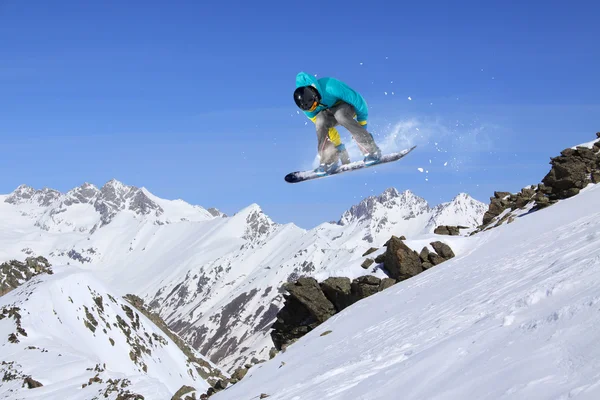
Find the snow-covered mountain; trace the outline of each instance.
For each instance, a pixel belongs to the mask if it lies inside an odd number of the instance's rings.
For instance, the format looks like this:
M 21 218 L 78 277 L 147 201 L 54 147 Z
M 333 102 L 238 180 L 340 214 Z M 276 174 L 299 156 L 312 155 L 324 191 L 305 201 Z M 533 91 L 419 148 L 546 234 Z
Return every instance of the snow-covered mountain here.
M 6 223 L 0 230 L 0 261 L 31 255 L 44 255 L 54 264 L 70 264 L 91 271 L 119 295 L 133 294 L 139 296 L 183 338 L 229 373 L 252 357 L 266 359 L 272 346 L 269 330 L 283 301 L 280 289 L 282 283 L 299 275 L 327 276 L 334 274 L 355 277 L 365 273 L 362 254 L 371 247 L 381 247 L 392 235 L 405 236 L 410 240 L 429 239 L 436 224 L 474 227 L 480 225 L 486 206 L 462 193 L 450 202 L 432 207 L 423 199 L 408 191 L 401 193 L 391 187 L 379 196 L 367 198 L 343 214 L 338 223 L 325 223 L 307 231 L 292 224 L 279 224 L 271 220 L 257 204 L 252 204 L 229 217 L 215 209 L 208 210 L 182 202 L 160 199 L 144 188 L 140 189 L 112 180 L 99 189 L 89 183 L 63 194 L 51 189 L 36 190 L 23 185 L 9 195 L 0 196 L 0 215 Z
M 598 376 L 600 328 L 600 186 L 592 184 L 575 196 L 533 213 L 520 216 L 511 223 L 461 239 L 463 251 L 451 260 L 362 300 L 333 316 L 271 360 L 250 369 L 243 381 L 213 396 L 214 400 L 257 398 L 317 400 L 322 399 L 439 399 L 600 399 Z
M 481 224 L 483 216 L 487 210 L 487 205 L 474 199 L 465 193 L 460 193 L 452 201 L 440 204 L 432 208 L 426 201 L 408 190 L 400 193 L 394 188 L 390 188 L 378 196 L 370 196 L 344 213 L 338 223 L 346 227 L 345 234 L 360 232 L 363 240 L 372 243 L 377 243 L 389 239 L 390 232 L 400 233 L 408 238 L 427 233 L 433 232 L 436 227 L 442 225 L 460 225 L 468 227 L 475 227 Z
M 212 372 L 210 366 L 197 354 L 191 359 L 159 328 L 130 304 L 111 292 L 90 273 L 72 266 L 56 267 L 49 271 L 46 263 L 45 272 L 37 275 L 0 298 L 0 375 L 4 376 L 0 391 L 0 398 L 55 399 L 90 399 L 95 398 L 126 399 L 168 399 L 185 385 L 201 393 L 209 386 L 202 376 L 208 377 Z M 10 269 L 11 265 L 6 264 L 4 269 Z
M 59 232 L 75 231 L 92 233 L 97 229 L 108 224 L 121 212 L 125 211 L 135 218 L 145 218 L 158 224 L 175 222 L 183 220 L 206 220 L 215 217 L 210 212 L 199 206 L 193 206 L 183 201 L 166 201 L 158 198 L 145 189 L 126 185 L 116 180 L 111 180 L 99 189 L 94 185 L 86 183 L 63 194 L 55 190 L 46 188 L 38 190 L 22 184 L 12 193 L 5 198 L 3 202 L 16 206 L 22 216 L 26 216 L 35 221 L 35 225 L 46 231 Z

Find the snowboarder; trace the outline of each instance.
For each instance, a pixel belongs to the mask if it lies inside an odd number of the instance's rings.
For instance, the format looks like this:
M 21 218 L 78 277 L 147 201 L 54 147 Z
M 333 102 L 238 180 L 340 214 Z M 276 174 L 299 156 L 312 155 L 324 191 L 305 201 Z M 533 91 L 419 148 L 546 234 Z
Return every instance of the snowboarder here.
M 296 88 L 294 92 L 294 99 L 296 104 L 315 125 L 318 143 L 318 152 L 320 159 L 320 166 L 314 171 L 320 175 L 328 174 L 336 170 L 339 160 L 344 164 L 350 163 L 350 159 L 338 132 L 336 126 L 341 125 L 349 131 L 363 154 L 365 166 L 378 163 L 381 157 L 381 152 L 372 135 L 367 130 L 368 109 L 364 98 L 357 92 L 343 82 L 331 77 L 326 77 L 318 79 L 301 71 L 296 77 Z

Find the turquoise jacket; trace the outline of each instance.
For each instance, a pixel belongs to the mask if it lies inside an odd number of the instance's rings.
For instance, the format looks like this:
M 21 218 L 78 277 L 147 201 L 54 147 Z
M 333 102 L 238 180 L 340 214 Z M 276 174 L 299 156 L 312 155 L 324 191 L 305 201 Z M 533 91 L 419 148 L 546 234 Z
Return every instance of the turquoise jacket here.
M 357 121 L 363 125 L 367 124 L 368 112 L 367 103 L 361 95 L 346 84 L 334 78 L 326 77 L 317 79 L 313 76 L 300 71 L 296 78 L 296 87 L 308 86 L 312 85 L 318 90 L 322 97 L 320 105 L 313 112 L 304 111 L 308 118 L 314 121 L 315 116 L 321 111 L 331 107 L 341 101 L 343 101 L 351 105 L 355 108 Z

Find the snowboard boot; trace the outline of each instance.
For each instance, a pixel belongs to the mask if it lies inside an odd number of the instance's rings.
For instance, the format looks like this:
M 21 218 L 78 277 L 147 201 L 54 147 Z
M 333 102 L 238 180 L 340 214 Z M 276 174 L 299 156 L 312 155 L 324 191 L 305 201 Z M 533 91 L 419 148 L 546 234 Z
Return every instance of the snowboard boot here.
M 372 165 L 380 162 L 381 158 L 381 153 L 380 149 L 377 148 L 375 152 L 370 153 L 365 156 L 363 161 L 366 166 Z
M 338 161 L 337 161 L 327 164 L 322 164 L 317 168 L 313 171 L 318 175 L 321 176 L 330 174 L 337 170 L 338 166 Z

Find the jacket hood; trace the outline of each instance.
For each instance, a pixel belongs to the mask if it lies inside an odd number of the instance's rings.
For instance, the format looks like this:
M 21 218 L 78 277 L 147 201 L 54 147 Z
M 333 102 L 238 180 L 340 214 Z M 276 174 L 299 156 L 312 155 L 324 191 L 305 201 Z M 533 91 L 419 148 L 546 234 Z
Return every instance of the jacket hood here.
M 323 95 L 322 90 L 318 81 L 313 75 L 308 74 L 304 72 L 299 72 L 296 78 L 296 87 L 313 86 L 315 87 L 321 96 Z

